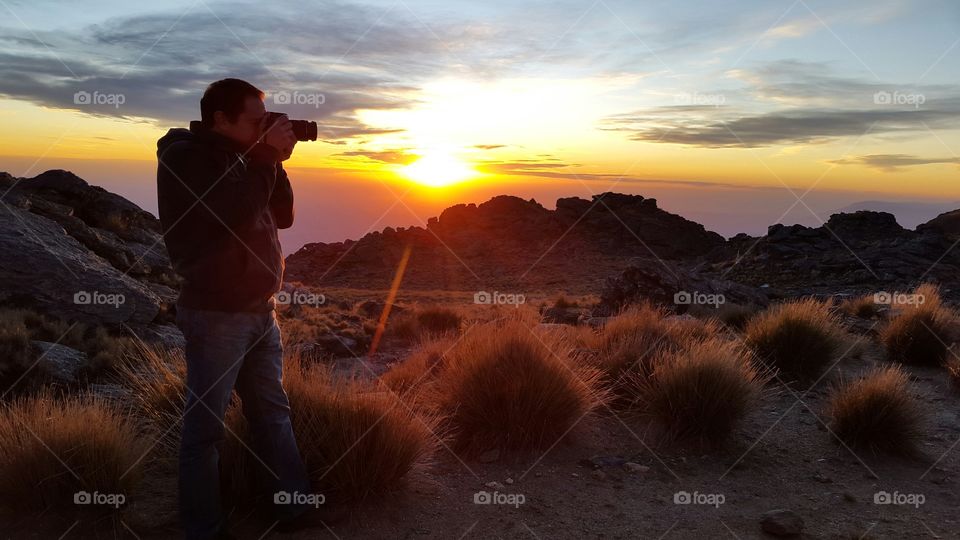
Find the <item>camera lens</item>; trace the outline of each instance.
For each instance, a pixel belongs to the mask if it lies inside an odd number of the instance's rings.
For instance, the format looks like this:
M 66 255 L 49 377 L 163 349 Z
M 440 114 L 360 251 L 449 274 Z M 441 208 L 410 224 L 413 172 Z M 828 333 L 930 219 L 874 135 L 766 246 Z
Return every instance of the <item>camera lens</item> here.
M 316 141 L 318 134 L 318 130 L 317 123 L 313 121 L 297 120 L 291 120 L 293 133 L 298 141 Z

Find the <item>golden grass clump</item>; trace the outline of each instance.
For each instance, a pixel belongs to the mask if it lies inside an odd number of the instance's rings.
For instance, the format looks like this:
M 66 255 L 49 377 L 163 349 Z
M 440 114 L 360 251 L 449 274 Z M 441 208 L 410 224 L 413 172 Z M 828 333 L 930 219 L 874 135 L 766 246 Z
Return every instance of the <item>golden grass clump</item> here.
M 403 341 L 414 342 L 445 336 L 458 334 L 464 321 L 463 315 L 458 310 L 436 305 L 426 305 L 413 307 L 395 316 L 387 324 L 387 330 L 389 335 Z
M 924 418 L 920 404 L 911 394 L 907 376 L 897 367 L 880 368 L 860 379 L 834 389 L 828 405 L 831 431 L 838 439 L 853 448 L 868 450 L 872 452 L 905 455 L 916 454 L 923 432 Z
M 76 396 L 59 399 L 46 392 L 31 396 L 19 398 L 0 408 L 0 503 L 15 510 L 42 511 L 51 508 L 88 509 L 97 512 L 108 512 L 116 509 L 107 505 L 74 506 L 76 493 L 121 494 L 128 502 L 141 477 L 141 458 L 148 442 L 138 432 L 131 418 L 115 409 L 102 399 L 90 396 Z
M 554 444 L 588 413 L 601 403 L 603 396 L 598 386 L 599 370 L 572 362 L 570 346 L 560 333 L 540 331 L 519 316 L 474 326 L 446 356 L 436 382 L 438 408 L 445 413 L 453 435 L 455 449 L 465 455 L 474 455 L 493 449 L 522 452 L 546 448 Z
M 891 360 L 906 364 L 939 366 L 947 360 L 949 347 L 954 339 L 958 322 L 958 316 L 953 310 L 943 305 L 937 287 L 930 284 L 923 284 L 914 291 L 915 298 L 923 298 L 922 302 L 905 306 L 896 313 L 880 332 L 880 341 L 884 346 Z
M 875 295 L 870 294 L 860 296 L 847 299 L 842 302 L 839 306 L 839 310 L 851 316 L 867 319 L 870 319 L 878 315 L 881 311 L 880 306 L 876 301 Z
M 443 366 L 445 353 L 450 349 L 454 342 L 452 338 L 442 338 L 432 341 L 424 342 L 419 345 L 402 361 L 394 365 L 379 378 L 380 382 L 392 391 L 402 395 L 420 388 L 426 383 L 433 381 Z
M 606 373 L 608 382 L 617 387 L 627 372 L 637 372 L 643 375 L 649 374 L 652 368 L 652 362 L 661 352 L 679 350 L 692 340 L 712 337 L 718 334 L 719 328 L 714 321 L 689 318 L 667 318 L 668 314 L 664 309 L 645 304 L 630 308 L 611 318 L 595 337 L 591 346 L 596 352 L 596 363 Z
M 153 347 L 140 341 L 135 341 L 128 352 L 123 356 L 116 369 L 115 381 L 130 391 L 129 405 L 135 414 L 148 422 L 148 427 L 159 435 L 160 439 L 155 448 L 173 457 L 179 444 L 180 428 L 186 396 L 186 363 L 182 349 Z
M 809 382 L 818 378 L 837 357 L 845 340 L 845 334 L 836 315 L 832 312 L 830 303 L 810 298 L 778 304 L 755 316 L 748 324 L 745 331 L 745 341 L 758 357 L 770 367 L 778 371 L 777 377 L 785 382 L 798 381 Z
M 760 397 L 768 376 L 752 364 L 748 353 L 740 343 L 713 338 L 694 340 L 681 350 L 665 351 L 658 356 L 648 377 L 632 373 L 628 378 L 628 385 L 635 391 L 637 408 L 642 414 L 650 416 L 662 429 L 668 440 L 702 446 L 717 446 L 726 441 Z
M 305 366 L 294 356 L 286 358 L 284 384 L 290 401 L 292 421 L 298 444 L 314 486 L 338 501 L 359 500 L 382 493 L 398 485 L 407 473 L 427 462 L 433 455 L 435 418 L 415 414 L 392 392 L 369 389 L 354 381 L 335 381 L 322 365 Z

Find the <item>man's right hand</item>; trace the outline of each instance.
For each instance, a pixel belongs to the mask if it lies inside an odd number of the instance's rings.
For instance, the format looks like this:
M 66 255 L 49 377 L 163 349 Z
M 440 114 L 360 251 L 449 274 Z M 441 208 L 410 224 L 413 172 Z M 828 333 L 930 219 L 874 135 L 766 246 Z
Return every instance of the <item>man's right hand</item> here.
M 286 115 L 282 115 L 271 125 L 267 125 L 263 131 L 262 142 L 271 146 L 279 151 L 283 160 L 288 159 L 292 153 L 293 148 L 296 144 L 297 140 L 293 132 L 291 123 Z

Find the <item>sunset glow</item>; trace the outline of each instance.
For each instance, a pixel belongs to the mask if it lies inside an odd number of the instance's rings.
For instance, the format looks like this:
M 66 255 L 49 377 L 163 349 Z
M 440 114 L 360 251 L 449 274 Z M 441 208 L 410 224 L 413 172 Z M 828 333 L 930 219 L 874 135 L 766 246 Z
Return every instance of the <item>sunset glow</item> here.
M 476 176 L 476 172 L 463 162 L 448 154 L 437 153 L 439 154 L 428 154 L 403 168 L 403 174 L 412 180 L 422 185 L 436 188 L 449 186 L 453 184 L 458 183 Z

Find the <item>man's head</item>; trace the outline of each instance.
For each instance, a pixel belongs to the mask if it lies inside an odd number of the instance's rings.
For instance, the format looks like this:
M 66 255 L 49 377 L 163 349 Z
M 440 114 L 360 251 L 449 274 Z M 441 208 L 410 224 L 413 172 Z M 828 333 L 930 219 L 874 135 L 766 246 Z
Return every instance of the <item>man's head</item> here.
M 207 128 L 229 138 L 246 147 L 254 145 L 260 135 L 261 122 L 265 113 L 265 108 L 263 103 L 264 93 L 249 83 L 239 79 L 229 78 L 214 82 L 207 87 L 200 102 L 202 124 Z

